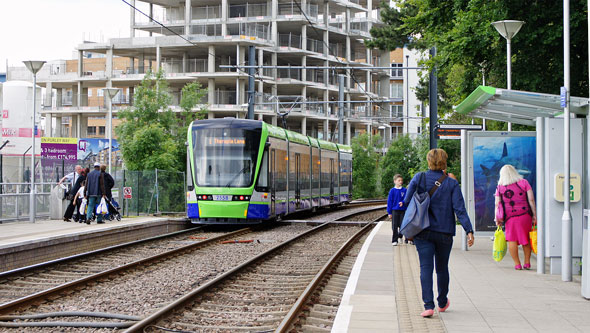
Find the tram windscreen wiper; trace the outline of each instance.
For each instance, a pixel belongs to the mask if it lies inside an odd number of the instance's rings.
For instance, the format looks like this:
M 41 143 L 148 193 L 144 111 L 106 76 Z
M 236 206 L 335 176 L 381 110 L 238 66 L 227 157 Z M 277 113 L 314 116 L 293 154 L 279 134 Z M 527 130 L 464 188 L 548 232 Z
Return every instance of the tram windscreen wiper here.
M 228 184 L 225 185 L 225 187 L 230 187 L 230 185 L 234 182 L 236 178 L 242 174 L 242 173 L 248 169 L 249 169 L 249 165 L 245 165 L 241 170 L 236 173 L 228 183 Z

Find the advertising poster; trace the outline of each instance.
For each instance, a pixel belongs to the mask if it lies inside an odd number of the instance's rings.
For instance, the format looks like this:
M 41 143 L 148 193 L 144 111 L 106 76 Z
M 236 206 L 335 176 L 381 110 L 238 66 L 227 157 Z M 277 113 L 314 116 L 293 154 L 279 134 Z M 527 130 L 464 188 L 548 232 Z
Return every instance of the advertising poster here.
M 41 153 L 42 157 L 47 158 L 53 159 L 76 160 L 78 157 L 78 139 L 76 138 L 45 137 L 41 137 Z
M 536 137 L 532 133 L 531 136 L 509 136 L 505 135 L 493 136 L 473 136 L 473 190 L 475 209 L 475 230 L 480 231 L 494 231 L 496 227 L 494 219 L 495 215 L 495 199 L 494 195 L 498 182 L 500 169 L 507 164 L 513 165 L 516 169 L 531 185 L 535 193 L 536 189 Z
M 86 161 L 91 160 L 93 162 L 97 161 L 101 163 L 106 163 L 108 156 L 108 146 L 109 140 L 107 139 L 87 138 L 78 139 L 77 157 L 79 160 Z M 117 152 L 119 149 L 118 143 L 116 139 L 113 139 L 112 142 L 113 147 L 112 149 L 113 153 Z

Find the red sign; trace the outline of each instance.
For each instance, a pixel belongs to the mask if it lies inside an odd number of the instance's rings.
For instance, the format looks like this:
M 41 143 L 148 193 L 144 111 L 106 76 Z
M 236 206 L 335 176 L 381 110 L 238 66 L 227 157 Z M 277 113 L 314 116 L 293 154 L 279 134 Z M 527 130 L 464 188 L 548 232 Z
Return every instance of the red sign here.
M 2 110 L 2 117 L 5 119 L 9 118 L 9 115 L 8 110 Z
M 124 187 L 123 189 L 124 195 L 124 199 L 132 199 L 132 188 L 130 187 Z

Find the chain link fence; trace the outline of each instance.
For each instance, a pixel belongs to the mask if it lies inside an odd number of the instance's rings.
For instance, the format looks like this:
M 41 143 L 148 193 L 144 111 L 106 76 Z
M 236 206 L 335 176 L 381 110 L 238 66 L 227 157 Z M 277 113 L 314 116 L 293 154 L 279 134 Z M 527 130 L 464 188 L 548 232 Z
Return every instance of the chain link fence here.
M 76 165 L 80 165 L 84 168 L 93 169 L 93 162 L 86 160 L 64 160 L 41 158 L 35 158 L 35 167 L 31 168 L 31 157 L 0 155 L 0 222 L 29 219 L 31 190 L 30 175 L 33 174 L 35 178 L 35 196 L 36 218 L 50 218 L 51 193 L 64 176 L 74 171 Z M 151 214 L 180 214 L 186 212 L 186 187 L 185 174 L 181 172 L 158 170 L 134 171 L 125 170 L 120 164 L 116 163 L 112 166 L 111 173 L 115 181 L 115 186 L 113 190 L 113 198 L 119 203 L 123 216 L 135 216 Z M 130 199 L 124 199 L 124 187 L 130 187 L 132 195 Z M 67 186 L 73 185 L 63 182 Z

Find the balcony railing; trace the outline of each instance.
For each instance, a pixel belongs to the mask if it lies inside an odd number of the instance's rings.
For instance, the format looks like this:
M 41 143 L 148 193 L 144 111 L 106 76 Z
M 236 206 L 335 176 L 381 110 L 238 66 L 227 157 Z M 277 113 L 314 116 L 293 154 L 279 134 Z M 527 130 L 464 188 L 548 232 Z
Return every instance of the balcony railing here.
M 307 69 L 306 72 L 306 79 L 311 82 L 318 83 L 322 84 L 325 83 L 324 76 L 324 70 L 312 69 Z
M 216 6 L 215 6 L 192 7 L 192 20 L 201 20 L 220 19 L 221 17 L 221 4 Z
M 187 59 L 186 70 L 184 70 L 183 65 L 183 60 L 179 59 L 168 59 L 162 62 L 162 66 L 166 74 L 167 73 L 173 73 L 196 72 L 208 72 L 208 59 Z
M 291 33 L 287 34 L 279 34 L 279 46 L 284 47 L 294 48 L 301 49 L 302 47 L 302 38 L 300 35 L 296 35 Z
M 266 4 L 255 4 L 245 3 L 247 4 L 233 5 L 229 5 L 229 18 L 246 17 L 251 17 L 268 16 L 268 9 Z
M 330 49 L 328 54 L 336 57 L 340 57 L 342 58 L 346 56 L 345 49 L 345 45 L 338 43 L 330 43 Z
M 238 24 L 228 24 L 227 28 L 228 30 L 228 34 L 231 35 L 238 36 L 242 35 L 260 38 L 261 39 L 270 40 L 270 26 L 265 24 L 253 23 L 240 23 Z
M 277 74 L 279 79 L 290 79 L 301 80 L 301 69 L 283 68 L 279 69 Z
M 222 30 L 222 25 L 220 24 L 208 24 L 204 25 L 191 25 L 190 27 L 190 31 L 191 35 L 210 36 L 221 36 Z
M 324 52 L 324 47 L 325 45 L 323 41 L 307 38 L 307 50 L 313 52 L 323 54 Z
M 278 4 L 278 16 L 299 15 L 304 15 L 300 9 L 300 6 L 304 9 L 305 14 L 310 20 L 314 21 L 318 21 L 319 17 L 318 12 L 319 14 L 319 6 L 316 4 L 307 4 L 307 6 L 299 5 L 294 1 L 289 2 L 281 3 Z

